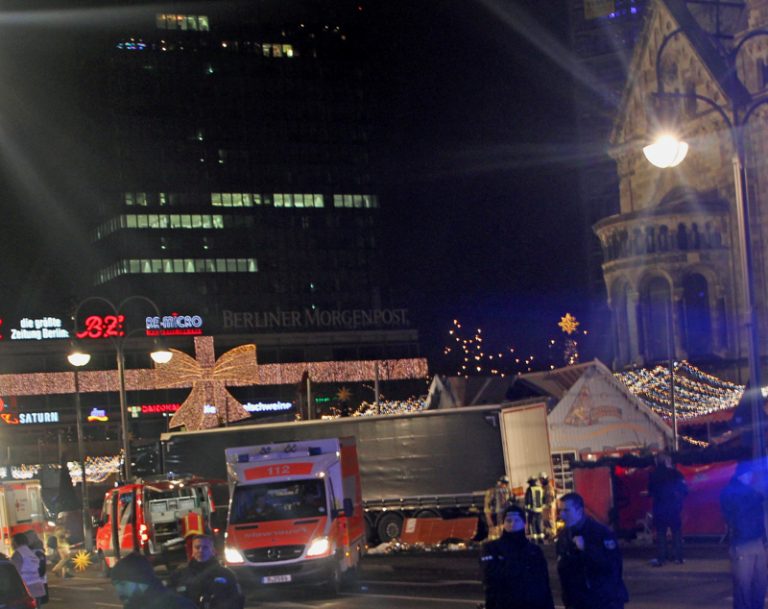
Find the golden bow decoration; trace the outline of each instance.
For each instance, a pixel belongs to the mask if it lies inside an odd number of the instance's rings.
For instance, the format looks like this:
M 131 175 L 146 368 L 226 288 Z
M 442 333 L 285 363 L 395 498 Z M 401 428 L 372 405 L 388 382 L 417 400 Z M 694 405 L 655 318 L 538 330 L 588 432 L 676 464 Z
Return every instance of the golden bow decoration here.
M 169 349 L 174 355 L 167 364 L 156 364 L 156 373 L 158 381 L 167 387 L 192 385 L 192 391 L 176 413 L 172 417 L 169 423 L 170 428 L 184 427 L 188 430 L 196 430 L 217 427 L 223 423 L 241 420 L 251 416 L 226 388 L 226 383 L 251 384 L 257 377 L 256 346 L 252 344 L 239 346 L 224 353 L 218 360 L 214 360 L 212 339 L 206 342 L 195 339 L 197 359 L 175 349 Z M 206 412 L 206 405 L 215 407 L 210 412 Z

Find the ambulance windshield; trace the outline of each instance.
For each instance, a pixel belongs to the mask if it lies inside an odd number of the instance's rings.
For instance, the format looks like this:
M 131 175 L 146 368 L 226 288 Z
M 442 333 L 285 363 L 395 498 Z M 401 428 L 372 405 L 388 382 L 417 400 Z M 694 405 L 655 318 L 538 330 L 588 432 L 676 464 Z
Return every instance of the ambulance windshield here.
M 235 524 L 315 517 L 327 514 L 327 504 L 323 480 L 312 479 L 288 482 L 284 481 L 266 484 L 237 486 L 233 493 L 230 516 L 230 523 Z

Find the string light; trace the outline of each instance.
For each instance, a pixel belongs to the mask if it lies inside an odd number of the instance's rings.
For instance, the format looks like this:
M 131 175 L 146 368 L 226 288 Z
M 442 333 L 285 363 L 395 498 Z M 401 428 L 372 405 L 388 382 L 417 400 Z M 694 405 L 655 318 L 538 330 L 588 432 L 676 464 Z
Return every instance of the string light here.
M 670 376 L 674 377 L 674 397 L 676 416 L 682 420 L 724 410 L 733 409 L 738 404 L 745 386 L 720 379 L 699 369 L 686 361 L 674 362 L 673 369 L 674 374 L 670 375 L 668 366 L 657 366 L 651 369 L 640 369 L 624 372 L 615 373 L 615 377 L 627 386 L 630 392 L 639 398 L 655 412 L 666 419 L 672 417 L 672 405 L 670 399 Z
M 517 374 L 533 371 L 534 356 L 530 355 L 526 357 L 511 357 L 515 352 L 515 347 L 505 347 L 501 349 L 492 349 L 482 343 L 489 341 L 484 337 L 482 328 L 477 328 L 473 336 L 468 338 L 461 333 L 462 325 L 458 320 L 454 319 L 448 331 L 449 344 L 443 347 L 443 354 L 447 357 L 452 356 L 460 358 L 456 365 L 456 375 L 467 377 L 471 375 L 487 375 L 504 377 L 509 374 Z

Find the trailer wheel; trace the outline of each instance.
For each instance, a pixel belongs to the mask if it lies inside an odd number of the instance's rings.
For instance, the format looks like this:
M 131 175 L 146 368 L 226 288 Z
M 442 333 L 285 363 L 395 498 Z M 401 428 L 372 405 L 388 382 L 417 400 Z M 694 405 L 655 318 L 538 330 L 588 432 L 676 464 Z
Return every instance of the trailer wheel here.
M 416 518 L 442 518 L 439 512 L 433 509 L 423 509 L 416 512 L 414 516 Z
M 401 536 L 403 525 L 403 517 L 399 513 L 390 512 L 383 514 L 377 523 L 377 531 L 380 542 L 386 543 Z

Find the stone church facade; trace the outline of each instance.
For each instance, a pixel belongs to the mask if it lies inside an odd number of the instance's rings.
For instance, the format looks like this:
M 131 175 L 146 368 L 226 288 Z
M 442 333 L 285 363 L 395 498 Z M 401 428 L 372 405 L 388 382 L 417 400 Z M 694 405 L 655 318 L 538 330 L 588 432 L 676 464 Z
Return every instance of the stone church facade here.
M 749 199 L 755 307 L 760 329 L 759 353 L 765 354 L 768 319 L 766 291 L 768 227 L 768 168 L 765 154 L 768 143 L 768 94 L 768 35 L 754 32 L 768 26 L 768 0 L 748 0 L 740 7 L 714 0 L 708 3 L 679 0 L 651 0 L 645 26 L 637 44 L 611 139 L 611 156 L 615 159 L 620 182 L 620 213 L 600 220 L 594 227 L 603 251 L 603 273 L 613 320 L 616 369 L 661 362 L 671 358 L 686 359 L 731 380 L 746 381 L 748 343 L 733 160 L 735 148 L 730 122 L 738 125 L 748 110 L 753 109 L 744 129 Z M 641 150 L 660 129 L 673 126 L 691 146 L 685 160 L 675 168 L 660 169 L 650 164 Z M 660 87 L 675 97 L 655 96 Z

